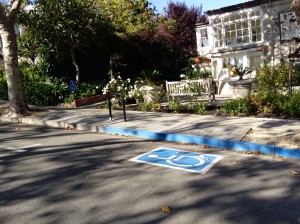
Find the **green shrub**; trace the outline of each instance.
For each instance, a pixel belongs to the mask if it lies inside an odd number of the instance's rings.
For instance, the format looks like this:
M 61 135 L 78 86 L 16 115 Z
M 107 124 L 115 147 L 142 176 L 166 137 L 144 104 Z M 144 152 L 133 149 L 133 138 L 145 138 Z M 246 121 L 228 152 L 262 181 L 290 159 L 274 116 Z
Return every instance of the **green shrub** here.
M 284 112 L 289 115 L 294 117 L 296 116 L 300 116 L 300 93 L 296 93 L 298 94 L 294 94 L 288 97 L 287 98 L 283 105 L 281 107 Z
M 102 93 L 102 89 L 104 86 L 104 82 L 99 82 L 101 83 L 80 83 L 80 85 L 78 85 L 76 92 L 76 98 L 82 98 L 95 95 L 100 94 Z
M 160 104 L 155 103 L 151 102 L 147 102 L 145 103 L 139 103 L 138 106 L 138 110 L 143 111 L 147 111 L 156 112 L 160 111 L 161 107 L 160 108 Z
M 187 107 L 188 111 L 193 112 L 191 113 L 196 113 L 201 115 L 205 115 L 207 112 L 205 104 L 201 102 L 191 102 Z
M 43 73 L 39 67 L 30 65 L 27 63 L 20 63 L 20 67 L 19 65 L 25 95 L 28 103 L 29 104 L 40 106 L 51 105 L 56 105 L 59 101 L 62 96 L 66 95 L 68 88 L 68 86 L 63 80 L 56 77 L 49 77 L 43 74 Z
M 280 112 L 280 107 L 281 109 L 286 100 L 286 96 L 283 95 L 279 93 L 277 93 L 270 91 L 261 91 L 251 96 L 251 101 L 252 105 L 254 105 L 257 111 L 258 111 L 261 113 L 276 113 Z
M 293 76 L 293 80 L 292 85 L 295 86 L 300 86 L 300 64 L 296 64 L 294 67 Z
M 181 105 L 179 100 L 177 99 L 175 100 L 173 100 L 169 101 L 169 103 L 168 107 L 170 111 L 175 112 L 179 112 L 181 108 Z
M 270 92 L 279 93 L 285 90 L 286 87 L 288 87 L 289 73 L 289 67 L 288 63 L 282 62 L 273 67 L 271 66 L 265 66 L 257 69 L 257 73 L 255 79 L 255 85 L 258 91 L 266 91 Z
M 24 80 L 23 83 L 24 90 L 25 94 L 28 104 L 36 105 L 40 106 L 51 105 L 55 105 L 59 102 L 60 98 L 64 95 L 68 88 L 68 85 L 60 79 L 59 79 L 55 77 L 41 77 L 41 79 L 39 80 Z
M 250 113 L 251 111 L 251 104 L 249 99 L 244 98 L 240 98 L 238 99 L 234 99 L 227 102 L 222 106 L 220 110 L 225 113 L 229 113 L 232 116 L 238 115 L 241 113 Z
M 2 69 L 0 69 L 0 100 L 6 100 L 7 102 L 8 98 L 8 92 L 7 81 L 5 75 L 5 71 Z

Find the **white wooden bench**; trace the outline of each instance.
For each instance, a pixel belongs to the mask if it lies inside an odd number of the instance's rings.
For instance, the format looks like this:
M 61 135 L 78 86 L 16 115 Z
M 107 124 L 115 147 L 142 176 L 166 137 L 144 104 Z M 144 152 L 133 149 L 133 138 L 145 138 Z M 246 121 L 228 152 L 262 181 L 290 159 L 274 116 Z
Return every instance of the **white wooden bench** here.
M 209 100 L 210 101 L 216 100 L 215 99 L 215 93 L 213 84 L 213 80 L 212 78 L 209 78 L 205 79 L 194 80 L 174 81 L 166 81 L 166 90 L 168 95 L 169 101 L 171 96 L 173 99 L 174 97 L 179 96 L 208 96 Z

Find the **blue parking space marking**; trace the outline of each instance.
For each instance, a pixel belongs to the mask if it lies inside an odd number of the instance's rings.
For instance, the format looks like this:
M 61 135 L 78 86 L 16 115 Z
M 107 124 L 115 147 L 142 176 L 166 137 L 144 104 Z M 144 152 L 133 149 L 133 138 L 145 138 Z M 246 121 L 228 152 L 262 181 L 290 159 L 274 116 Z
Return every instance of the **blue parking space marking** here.
M 142 163 L 146 163 L 154 165 L 172 168 L 191 172 L 204 174 L 213 166 L 224 157 L 215 155 L 208 154 L 204 154 L 185 151 L 175 149 L 163 148 L 158 148 L 151 151 L 138 156 L 129 160 Z

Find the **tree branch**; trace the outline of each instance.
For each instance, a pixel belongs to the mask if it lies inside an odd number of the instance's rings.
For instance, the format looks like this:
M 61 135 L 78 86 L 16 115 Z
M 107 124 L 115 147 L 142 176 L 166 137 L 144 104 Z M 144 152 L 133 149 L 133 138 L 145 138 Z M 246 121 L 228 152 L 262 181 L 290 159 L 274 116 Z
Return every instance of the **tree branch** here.
M 12 0 L 10 13 L 9 13 L 8 17 L 8 21 L 12 21 L 14 22 L 16 18 L 18 13 L 20 10 L 21 5 L 23 1 L 24 0 Z

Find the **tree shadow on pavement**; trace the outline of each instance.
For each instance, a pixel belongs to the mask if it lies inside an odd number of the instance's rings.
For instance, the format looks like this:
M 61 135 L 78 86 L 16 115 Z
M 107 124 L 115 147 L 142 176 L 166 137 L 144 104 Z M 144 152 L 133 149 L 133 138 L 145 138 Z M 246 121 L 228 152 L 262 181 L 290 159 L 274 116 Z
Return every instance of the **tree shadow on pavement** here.
M 58 139 L 62 132 L 54 134 L 49 131 L 49 144 L 33 148 L 26 152 L 13 154 L 1 157 L 0 168 L 0 223 L 20 223 L 25 220 L 29 223 L 299 223 L 300 180 L 298 176 L 293 176 L 290 171 L 299 167 L 299 161 L 291 159 L 277 162 L 270 157 L 241 156 L 227 152 L 215 151 L 215 153 L 223 153 L 224 158 L 205 175 L 196 174 L 144 164 L 129 161 L 129 159 L 162 145 L 172 146 L 183 149 L 199 150 L 199 146 L 186 146 L 163 142 L 152 142 L 122 137 L 108 136 L 97 137 L 86 134 L 85 140 L 54 144 L 54 139 Z M 160 207 L 164 205 L 170 206 L 173 211 L 169 214 L 162 213 Z M 46 138 L 44 130 L 37 129 L 36 133 Z M 73 136 L 79 138 L 76 131 Z

